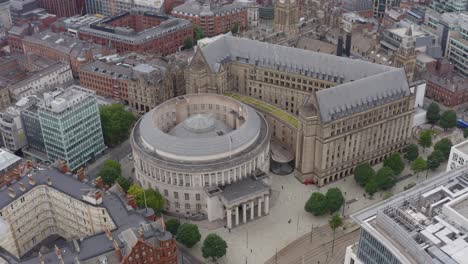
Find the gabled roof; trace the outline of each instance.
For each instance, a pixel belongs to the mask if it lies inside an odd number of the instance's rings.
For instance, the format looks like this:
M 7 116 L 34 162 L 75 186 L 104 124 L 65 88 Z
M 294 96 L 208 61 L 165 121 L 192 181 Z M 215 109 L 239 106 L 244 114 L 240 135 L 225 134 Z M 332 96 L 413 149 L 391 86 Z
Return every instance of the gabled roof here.
M 400 69 L 364 61 L 283 46 L 262 42 L 228 36 L 224 36 L 204 47 L 200 51 L 208 64 L 212 72 L 217 72 L 221 63 L 234 61 L 319 79 L 337 83 L 335 87 L 325 89 L 316 93 L 318 108 L 322 122 L 327 122 L 350 115 L 354 113 L 364 111 L 369 108 L 410 95 L 409 89 L 404 69 Z
M 405 72 L 403 68 L 393 68 L 392 70 L 379 74 L 319 91 L 316 94 L 320 115 L 322 122 L 327 122 L 375 107 L 410 95 L 410 92 L 406 78 Z

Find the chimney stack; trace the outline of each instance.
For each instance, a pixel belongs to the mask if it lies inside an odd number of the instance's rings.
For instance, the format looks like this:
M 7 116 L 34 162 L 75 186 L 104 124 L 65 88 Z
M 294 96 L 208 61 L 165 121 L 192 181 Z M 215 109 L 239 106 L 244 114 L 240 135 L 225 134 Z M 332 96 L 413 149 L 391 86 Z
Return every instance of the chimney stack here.
M 45 264 L 45 259 L 41 252 L 40 251 L 38 256 L 39 258 L 39 264 Z
M 343 57 L 343 38 L 344 37 L 340 36 L 339 35 L 338 40 L 336 51 L 336 55 L 341 57 L 342 55 Z
M 77 175 L 77 177 L 79 181 L 84 181 L 86 178 L 85 174 L 84 169 L 82 166 L 79 170 L 78 168 Z
M 136 201 L 134 196 L 129 194 L 127 194 L 127 204 L 131 206 L 132 208 L 136 209 L 137 207 Z
M 57 245 L 55 245 L 55 253 L 58 259 L 60 264 L 64 264 L 64 262 L 62 256 L 61 250 L 59 249 Z
M 50 177 L 47 177 L 47 184 L 50 186 L 52 186 L 52 181 Z
M 10 187 L 8 189 L 8 193 L 10 197 L 15 198 L 16 196 L 16 194 L 14 190 Z
M 20 180 L 21 176 L 18 169 L 16 167 L 13 171 L 13 175 L 14 177 L 17 181 Z
M 119 262 L 121 262 L 123 259 L 122 253 L 120 248 L 116 240 L 114 240 L 114 248 L 116 252 Z
M 98 176 L 95 180 L 95 184 L 98 188 L 103 190 L 104 188 L 104 184 L 102 179 L 101 176 Z
M 98 200 L 102 198 L 102 195 L 100 190 L 96 190 L 94 195 L 96 200 L 98 201 Z
M 19 188 L 22 192 L 26 191 L 26 188 L 23 182 L 19 182 Z
M 67 173 L 69 170 L 65 160 L 61 160 L 60 163 L 60 171 L 63 173 Z
M 4 178 L 4 179 L 6 186 L 10 186 L 11 185 L 11 181 L 12 181 L 9 175 L 5 175 Z
M 27 160 L 26 164 L 28 169 L 30 169 L 34 166 L 33 165 L 31 160 Z
M 110 240 L 112 241 L 113 239 L 111 231 L 107 228 L 105 232 L 106 233 L 106 237 Z
M 31 176 L 33 175 L 28 175 L 28 181 L 30 185 L 34 186 L 36 183 L 35 179 Z
M 350 57 L 351 47 L 351 33 L 347 33 L 346 36 L 345 51 L 345 55 L 348 57 Z

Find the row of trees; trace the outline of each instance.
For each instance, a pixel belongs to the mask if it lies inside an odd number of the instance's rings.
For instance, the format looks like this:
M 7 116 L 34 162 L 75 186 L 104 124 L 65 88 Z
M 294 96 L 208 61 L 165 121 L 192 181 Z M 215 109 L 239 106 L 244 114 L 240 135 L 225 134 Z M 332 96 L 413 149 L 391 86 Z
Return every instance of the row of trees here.
M 339 210 L 343 204 L 344 204 L 345 200 L 342 193 L 340 189 L 336 188 L 330 188 L 325 195 L 319 192 L 313 192 L 305 205 L 305 210 L 317 216 L 322 215 L 326 213 L 333 213 Z
M 201 237 L 199 230 L 197 225 L 192 224 L 188 223 L 180 224 L 179 220 L 175 219 L 171 219 L 166 222 L 166 228 L 176 239 L 180 243 L 184 245 L 189 248 L 191 248 L 200 241 Z M 204 258 L 210 258 L 214 261 L 226 255 L 227 249 L 227 244 L 219 235 L 215 234 L 210 234 L 203 240 L 202 252 Z
M 427 112 L 426 117 L 429 123 L 433 125 L 437 124 L 439 125 L 446 130 L 455 127 L 457 124 L 456 112 L 452 110 L 447 110 L 442 113 L 440 113 L 440 108 L 438 104 L 434 102 L 429 105 Z
M 186 37 L 184 41 L 184 48 L 186 49 L 190 49 L 195 45 L 197 44 L 198 40 L 199 40 L 205 37 L 205 35 L 201 29 L 197 26 L 194 26 L 194 31 L 193 29 L 194 34 L 192 39 L 192 37 Z M 230 31 L 233 34 L 237 34 L 239 31 L 239 23 L 235 23 L 232 27 Z

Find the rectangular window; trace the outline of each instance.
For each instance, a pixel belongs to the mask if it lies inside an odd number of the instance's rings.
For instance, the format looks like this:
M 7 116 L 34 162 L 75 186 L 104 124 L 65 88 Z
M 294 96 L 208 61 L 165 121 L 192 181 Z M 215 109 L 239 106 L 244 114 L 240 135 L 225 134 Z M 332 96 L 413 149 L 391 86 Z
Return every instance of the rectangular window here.
M 186 193 L 183 195 L 185 196 L 185 200 L 189 200 L 189 195 L 190 194 Z
M 174 192 L 174 198 L 177 199 L 178 199 L 178 192 Z
M 196 194 L 196 200 L 199 201 L 200 201 L 200 194 Z

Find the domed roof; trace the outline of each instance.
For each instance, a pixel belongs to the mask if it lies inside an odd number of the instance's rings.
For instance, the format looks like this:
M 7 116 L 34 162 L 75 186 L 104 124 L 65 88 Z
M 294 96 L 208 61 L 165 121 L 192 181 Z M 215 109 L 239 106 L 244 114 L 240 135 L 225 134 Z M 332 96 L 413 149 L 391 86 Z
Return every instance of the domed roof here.
M 192 116 L 183 121 L 183 125 L 185 129 L 190 131 L 194 133 L 204 133 L 210 131 L 211 131 L 216 127 L 215 122 L 216 120 L 212 117 L 208 115 L 204 114 L 196 114 Z

